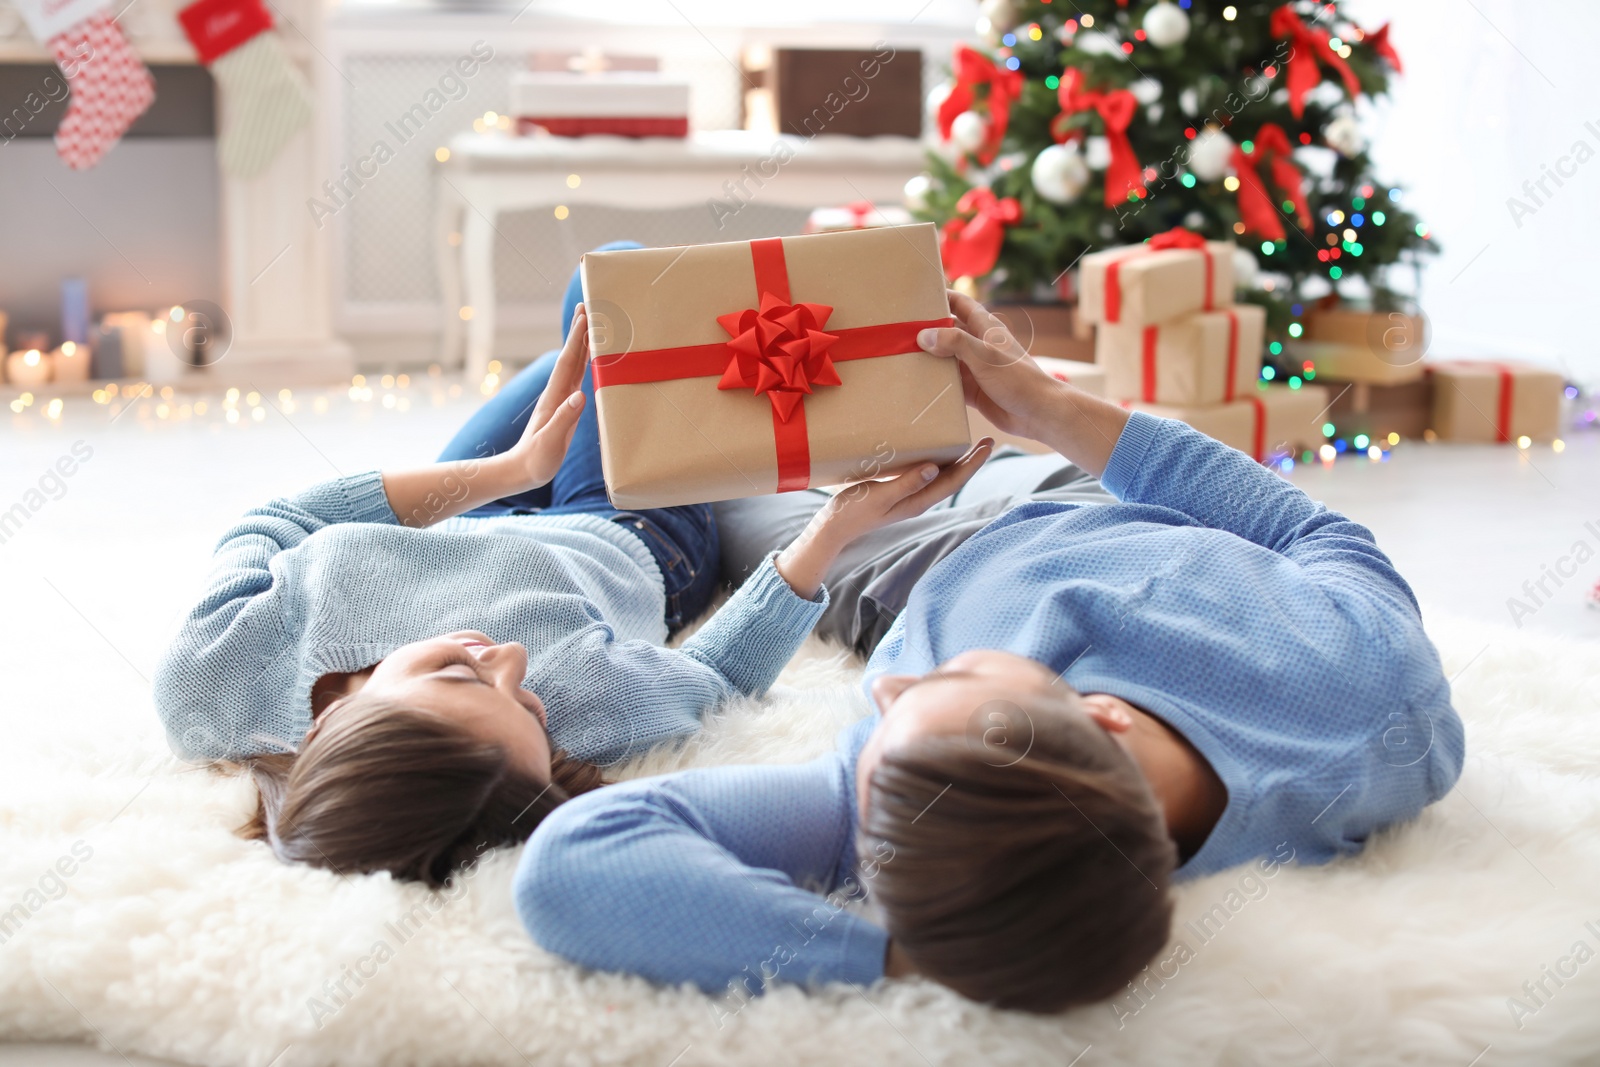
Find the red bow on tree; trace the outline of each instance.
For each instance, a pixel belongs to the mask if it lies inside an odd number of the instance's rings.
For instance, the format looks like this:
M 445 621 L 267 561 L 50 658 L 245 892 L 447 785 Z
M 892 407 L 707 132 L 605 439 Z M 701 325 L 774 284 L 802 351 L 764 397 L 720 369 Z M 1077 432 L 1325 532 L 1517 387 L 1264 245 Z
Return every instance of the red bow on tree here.
M 1386 23 L 1377 30 L 1366 35 L 1365 41 L 1373 50 L 1376 55 L 1388 62 L 1395 72 L 1403 74 L 1403 67 L 1399 56 L 1389 39 L 1390 23 Z
M 717 322 L 734 338 L 727 344 L 734 352 L 718 384 L 719 389 L 753 389 L 756 395 L 767 395 L 779 421 L 788 422 L 815 385 L 842 385 L 827 350 L 839 339 L 822 331 L 834 308 L 813 303 L 787 304 L 771 293 L 763 293 L 759 310 L 747 309 L 718 317 Z
M 978 277 L 991 271 L 998 259 L 1004 237 L 1005 227 L 1016 224 L 1022 218 L 1021 205 L 1016 198 L 999 198 L 987 187 L 977 187 L 966 192 L 956 204 L 958 214 L 972 213 L 972 218 L 953 218 L 946 222 L 941 232 L 941 252 L 947 274 L 952 280 L 965 276 Z
M 1352 69 L 1330 44 L 1330 33 L 1325 30 L 1309 28 L 1286 3 L 1274 10 L 1270 18 L 1269 29 L 1272 36 L 1290 39 L 1291 51 L 1287 63 L 1286 83 L 1292 115 L 1297 119 L 1303 116 L 1305 95 L 1323 80 L 1319 59 L 1338 70 L 1348 95 L 1353 99 L 1360 94 L 1360 84 Z
M 1303 189 L 1303 175 L 1290 158 L 1291 146 L 1285 131 L 1276 124 L 1266 123 L 1256 133 L 1251 153 L 1235 147 L 1230 161 L 1239 179 L 1238 199 L 1240 218 L 1247 231 L 1273 241 L 1284 239 L 1286 235 L 1276 201 L 1263 183 L 1257 168 L 1258 162 L 1265 162 L 1270 171 L 1272 183 L 1292 203 L 1299 225 L 1309 232 L 1311 228 L 1310 212 Z
M 1020 70 L 1011 70 L 966 45 L 957 45 L 954 56 L 954 87 L 939 107 L 937 118 L 942 139 L 949 140 L 954 119 L 960 114 L 971 109 L 976 99 L 975 88 L 981 85 L 988 85 L 989 134 L 976 154 L 981 163 L 987 165 L 995 156 L 1008 127 L 1011 104 L 1021 95 L 1025 80 Z
M 1051 130 L 1057 143 L 1063 143 L 1071 137 L 1065 126 L 1065 119 L 1078 112 L 1092 108 L 1098 113 L 1104 124 L 1111 159 L 1106 169 L 1104 204 L 1110 209 L 1124 202 L 1131 191 L 1143 196 L 1146 191 L 1141 167 L 1126 134 L 1137 108 L 1137 100 L 1129 90 L 1091 92 L 1084 89 L 1082 72 L 1074 68 L 1067 68 L 1060 79 L 1058 98 L 1062 111 L 1052 123 Z

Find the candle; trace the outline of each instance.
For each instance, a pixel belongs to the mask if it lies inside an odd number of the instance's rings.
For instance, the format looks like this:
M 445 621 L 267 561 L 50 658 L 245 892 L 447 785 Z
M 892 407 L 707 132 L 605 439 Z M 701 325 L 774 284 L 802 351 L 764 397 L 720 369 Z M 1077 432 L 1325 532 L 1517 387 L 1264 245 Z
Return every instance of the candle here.
M 84 382 L 90 378 L 90 351 L 87 346 L 68 340 L 52 353 L 50 358 L 53 372 L 53 380 L 59 382 Z
M 23 386 L 36 386 L 48 383 L 52 375 L 52 356 L 36 348 L 14 351 L 6 359 L 6 379 L 9 384 Z
M 121 373 L 116 376 L 139 377 L 144 373 L 144 358 L 146 339 L 151 336 L 151 318 L 149 313 L 138 311 L 105 314 L 101 320 L 105 329 L 116 328 L 120 331 L 122 362 Z M 156 341 L 164 345 L 164 338 L 156 337 Z

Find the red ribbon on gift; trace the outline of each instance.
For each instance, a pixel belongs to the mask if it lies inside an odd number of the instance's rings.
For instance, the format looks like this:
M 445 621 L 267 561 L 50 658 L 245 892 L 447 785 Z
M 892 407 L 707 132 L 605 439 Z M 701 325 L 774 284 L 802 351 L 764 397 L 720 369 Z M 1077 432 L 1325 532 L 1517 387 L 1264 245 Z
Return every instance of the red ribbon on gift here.
M 1020 202 L 1014 198 L 999 198 L 987 187 L 976 187 L 967 191 L 958 201 L 956 207 L 958 215 L 971 214 L 971 219 L 955 217 L 947 221 L 941 230 L 941 256 L 949 279 L 983 276 L 993 269 L 1002 247 L 1005 228 L 1021 221 L 1022 213 Z
M 1389 39 L 1390 23 L 1386 22 L 1382 27 L 1365 36 L 1365 43 L 1371 47 L 1376 55 L 1388 62 L 1396 73 L 1403 73 L 1403 67 L 1399 56 Z
M 1157 350 L 1160 326 L 1153 324 L 1146 327 L 1142 335 L 1141 395 L 1144 402 L 1157 402 L 1157 377 L 1158 363 Z M 1238 320 L 1235 312 L 1228 309 L 1229 335 L 1226 364 L 1223 402 L 1233 402 L 1236 392 L 1235 383 L 1238 361 Z M 1208 274 L 1208 292 L 1211 281 Z
M 1064 121 L 1077 112 L 1093 109 L 1103 120 L 1110 157 L 1106 172 L 1103 204 L 1112 209 L 1126 200 L 1129 192 L 1145 195 L 1144 174 L 1126 133 L 1137 110 L 1137 98 L 1129 90 L 1086 91 L 1082 71 L 1067 67 L 1060 79 L 1057 98 L 1062 111 L 1051 124 L 1051 133 L 1058 144 L 1071 138 Z
M 1258 462 L 1265 462 L 1266 444 L 1265 440 L 1266 420 L 1266 410 L 1264 402 L 1259 396 L 1251 396 L 1247 399 L 1252 404 L 1254 417 L 1253 434 L 1253 458 Z
M 942 139 L 949 140 L 954 119 L 960 114 L 971 109 L 976 99 L 976 87 L 988 85 L 989 135 L 975 155 L 986 166 L 995 156 L 1008 127 L 1011 104 L 1021 96 L 1025 80 L 1020 70 L 1012 70 L 964 44 L 956 46 L 953 63 L 954 87 L 939 107 L 937 119 Z
M 1197 250 L 1203 254 L 1205 263 L 1204 310 L 1212 310 L 1215 267 L 1213 256 L 1204 237 L 1181 226 L 1148 239 L 1138 250 L 1109 263 L 1106 269 L 1104 285 L 1104 316 L 1107 323 L 1115 324 L 1119 322 L 1122 299 L 1120 280 L 1120 269 L 1123 263 L 1140 255 L 1165 250 L 1182 249 Z
M 1512 422 L 1512 412 L 1515 395 L 1515 377 L 1514 368 L 1504 364 L 1467 361 L 1442 361 L 1436 366 L 1447 367 L 1459 367 L 1471 370 L 1480 369 L 1489 369 L 1498 373 L 1499 381 L 1496 408 L 1496 439 L 1498 443 L 1510 443 L 1513 439 L 1511 434 Z
M 1246 231 L 1274 241 L 1284 239 L 1286 235 L 1277 204 L 1267 189 L 1257 169 L 1258 162 L 1265 162 L 1270 171 L 1273 183 L 1293 205 L 1299 225 L 1309 233 L 1311 229 L 1311 218 L 1303 186 L 1303 175 L 1290 159 L 1292 148 L 1285 130 L 1273 122 L 1261 125 L 1253 141 L 1252 151 L 1248 153 L 1236 146 L 1232 153 L 1231 164 L 1239 180 L 1238 198 L 1240 217 Z
M 747 389 L 769 400 L 772 413 L 780 492 L 808 488 L 810 480 L 810 455 L 803 400 L 818 386 L 842 384 L 833 363 L 919 351 L 916 337 L 922 329 L 951 327 L 951 317 L 824 331 L 832 306 L 792 301 L 782 238 L 750 241 L 759 307 L 718 316 L 717 322 L 731 335 L 728 341 L 661 349 L 641 350 L 597 358 L 591 363 L 595 388 L 716 376 L 721 390 Z
M 854 229 L 862 229 L 869 228 L 869 220 L 875 209 L 873 202 L 866 200 L 858 200 L 845 205 L 845 209 L 851 213 Z
M 272 15 L 260 0 L 200 0 L 178 11 L 177 17 L 195 49 L 200 63 L 209 66 L 217 59 L 271 28 L 273 24 Z
M 1273 11 L 1269 24 L 1269 31 L 1273 37 L 1287 38 L 1292 47 L 1287 63 L 1286 84 L 1291 112 L 1297 120 L 1303 116 L 1305 95 L 1322 81 L 1323 76 L 1319 61 L 1333 67 L 1340 75 L 1348 95 L 1353 99 L 1361 94 L 1359 80 L 1344 59 L 1331 47 L 1329 31 L 1308 27 L 1292 9 L 1290 5 L 1286 4 Z

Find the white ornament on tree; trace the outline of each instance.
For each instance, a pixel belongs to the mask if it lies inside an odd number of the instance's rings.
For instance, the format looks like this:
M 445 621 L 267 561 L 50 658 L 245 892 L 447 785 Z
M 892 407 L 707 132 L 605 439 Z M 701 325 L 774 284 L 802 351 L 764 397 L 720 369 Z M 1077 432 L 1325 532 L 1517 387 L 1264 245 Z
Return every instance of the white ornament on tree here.
M 1041 197 L 1054 203 L 1063 204 L 1075 200 L 1085 189 L 1090 179 L 1089 167 L 1075 147 L 1064 145 L 1051 145 L 1042 150 L 1035 159 L 1031 171 L 1031 184 Z
M 1352 157 L 1360 154 L 1365 149 L 1365 139 L 1358 123 L 1353 116 L 1347 114 L 1338 116 L 1329 122 L 1324 131 L 1324 138 L 1327 144 L 1342 155 Z
M 925 174 L 919 174 L 908 180 L 904 187 L 904 203 L 907 208 L 914 211 L 924 210 L 927 206 L 927 197 L 932 188 L 931 178 Z
M 1236 288 L 1245 289 L 1255 289 L 1259 276 L 1259 265 L 1254 255 L 1248 250 L 1242 247 L 1236 247 L 1234 251 L 1234 275 Z
M 953 83 L 946 81 L 934 86 L 927 95 L 925 105 L 925 111 L 929 121 L 935 121 L 938 111 L 953 90 Z
M 1144 16 L 1143 26 L 1148 42 L 1158 48 L 1172 47 L 1183 42 L 1189 34 L 1190 24 L 1188 15 L 1175 4 L 1164 0 L 1154 5 Z
M 1014 0 L 982 0 L 979 8 L 981 16 L 989 21 L 991 33 L 1002 34 L 1017 26 L 1019 17 Z
M 1228 171 L 1234 146 L 1230 137 L 1220 129 L 1209 128 L 1200 133 L 1192 143 L 1188 157 L 1188 169 L 1200 180 L 1209 182 L 1221 179 Z
M 1194 117 L 1198 112 L 1198 93 L 1192 88 L 1185 88 L 1180 93 L 1178 98 L 1180 107 L 1184 114 Z
M 988 137 L 988 122 L 980 113 L 966 110 L 955 117 L 951 126 L 951 141 L 962 150 L 972 152 L 981 147 Z

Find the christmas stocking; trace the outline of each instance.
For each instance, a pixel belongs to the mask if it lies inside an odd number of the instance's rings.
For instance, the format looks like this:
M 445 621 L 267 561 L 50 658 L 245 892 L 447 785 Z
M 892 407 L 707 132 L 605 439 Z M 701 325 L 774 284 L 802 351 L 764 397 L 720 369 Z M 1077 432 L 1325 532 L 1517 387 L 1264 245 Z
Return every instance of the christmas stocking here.
M 59 156 L 74 170 L 93 168 L 154 100 L 154 81 L 149 71 L 133 51 L 102 0 L 13 0 L 36 38 L 48 44 L 71 88 L 70 103 L 54 137 Z
M 220 86 L 226 117 L 218 147 L 221 165 L 226 172 L 237 177 L 251 177 L 266 169 L 288 139 L 311 119 L 311 93 L 305 79 L 286 54 L 272 28 L 272 17 L 262 0 L 198 0 L 177 14 L 202 63 L 209 67 Z

